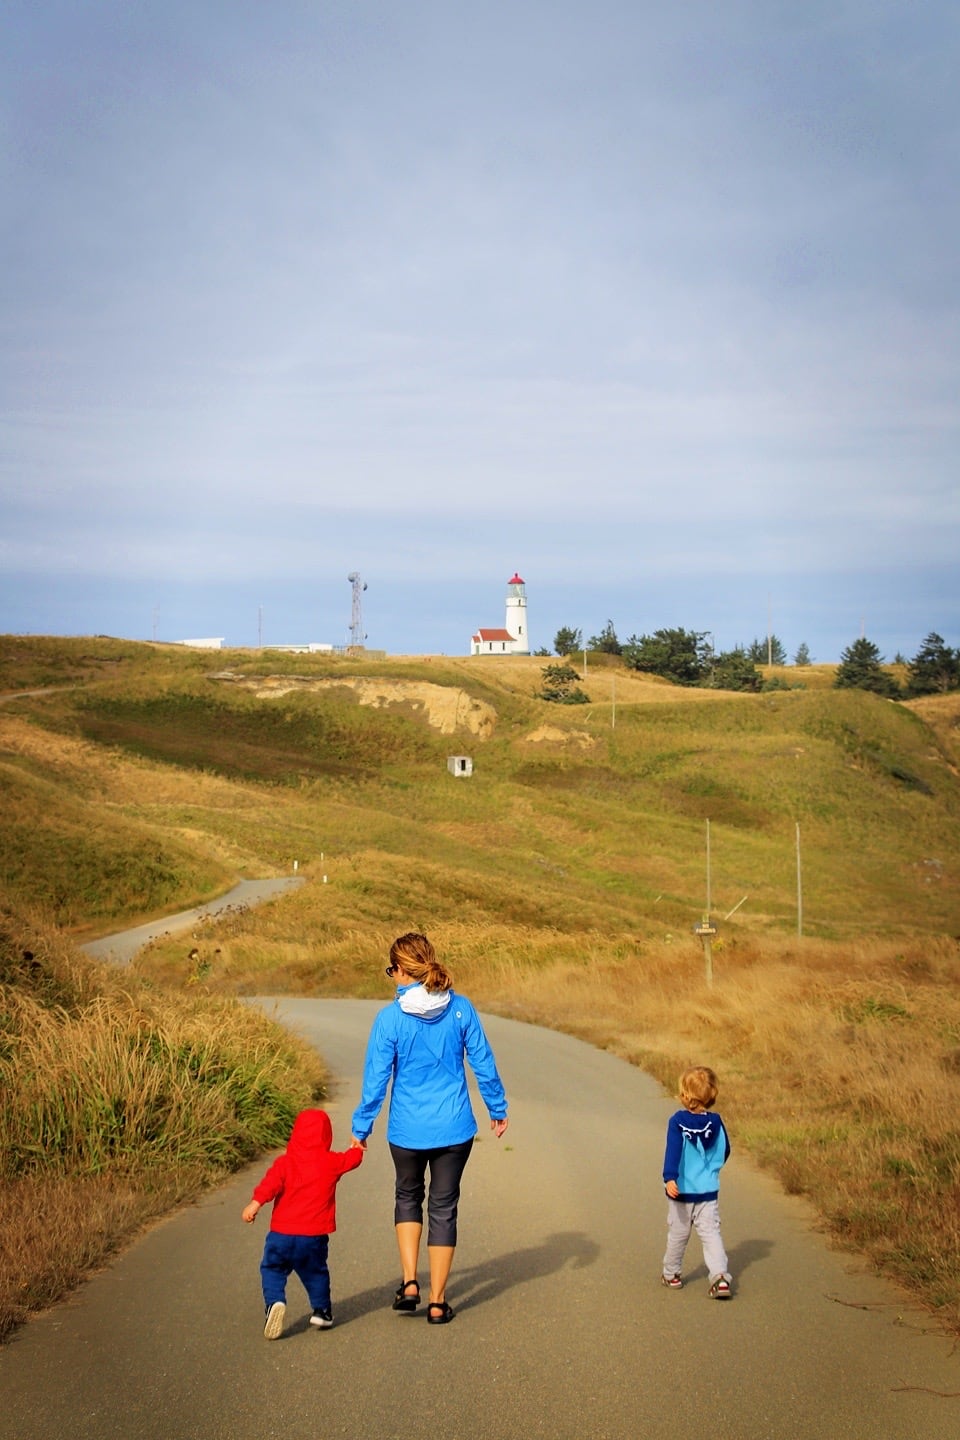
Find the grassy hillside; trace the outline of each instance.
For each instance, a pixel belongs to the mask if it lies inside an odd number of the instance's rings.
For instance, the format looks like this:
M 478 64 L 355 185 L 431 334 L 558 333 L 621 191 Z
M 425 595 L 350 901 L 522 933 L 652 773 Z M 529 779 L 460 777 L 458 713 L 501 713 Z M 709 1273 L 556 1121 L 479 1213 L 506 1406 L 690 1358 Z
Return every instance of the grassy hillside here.
M 149 946 L 129 973 L 145 985 L 209 999 L 247 993 L 383 995 L 382 955 L 395 933 L 421 927 L 437 940 L 463 986 L 489 1008 L 572 1030 L 645 1066 L 670 1085 L 682 1065 L 698 1058 L 717 1067 L 739 1142 L 819 1205 L 835 1233 L 907 1282 L 952 1325 L 960 1326 L 960 1226 L 944 1225 L 944 1213 L 960 1214 L 960 1146 L 950 1141 L 960 1090 L 958 969 L 960 814 L 956 696 L 901 706 L 861 692 L 832 690 L 829 666 L 782 673 L 806 687 L 751 696 L 681 690 L 590 656 L 585 684 L 589 706 L 551 706 L 537 699 L 543 661 L 470 657 L 346 658 L 196 651 L 102 640 L 64 641 L 0 640 L 0 711 L 0 782 L 12 817 L 0 840 L 0 893 L 79 938 L 106 932 L 226 889 L 235 877 L 288 873 L 295 860 L 308 883 L 280 900 Z M 707 885 L 719 934 L 713 946 L 714 988 L 705 991 L 703 955 L 691 929 L 706 907 Z M 447 756 L 472 755 L 472 778 L 450 776 Z M 798 935 L 798 839 L 803 931 Z

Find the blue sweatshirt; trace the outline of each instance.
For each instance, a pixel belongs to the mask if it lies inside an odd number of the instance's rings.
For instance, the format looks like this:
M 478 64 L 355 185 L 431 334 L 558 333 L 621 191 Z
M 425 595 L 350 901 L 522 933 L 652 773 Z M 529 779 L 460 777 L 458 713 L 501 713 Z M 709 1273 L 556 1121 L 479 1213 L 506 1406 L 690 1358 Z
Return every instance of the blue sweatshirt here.
M 673 1114 L 668 1121 L 663 1171 L 663 1182 L 674 1180 L 678 1187 L 680 1201 L 693 1203 L 717 1199 L 719 1191 L 719 1172 L 730 1153 L 730 1143 L 720 1116 L 714 1112 L 697 1112 L 681 1109 Z
M 463 1143 L 476 1135 L 477 1126 L 469 1098 L 465 1064 L 468 1059 L 491 1119 L 505 1119 L 508 1104 L 490 1045 L 471 1001 L 453 991 L 432 994 L 419 985 L 399 986 L 394 1002 L 379 1012 L 374 1021 L 367 1048 L 360 1102 L 352 1117 L 352 1134 L 365 1141 L 381 1108 L 389 1084 L 391 1088 L 387 1140 L 408 1149 L 427 1149 Z

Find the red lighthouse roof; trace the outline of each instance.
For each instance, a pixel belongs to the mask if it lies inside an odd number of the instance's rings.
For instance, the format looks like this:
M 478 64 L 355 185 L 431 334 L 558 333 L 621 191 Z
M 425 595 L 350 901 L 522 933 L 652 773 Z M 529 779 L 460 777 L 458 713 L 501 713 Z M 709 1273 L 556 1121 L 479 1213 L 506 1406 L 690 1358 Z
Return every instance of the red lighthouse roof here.
M 525 583 L 516 571 L 507 583 L 510 585 L 520 584 L 521 585 Z

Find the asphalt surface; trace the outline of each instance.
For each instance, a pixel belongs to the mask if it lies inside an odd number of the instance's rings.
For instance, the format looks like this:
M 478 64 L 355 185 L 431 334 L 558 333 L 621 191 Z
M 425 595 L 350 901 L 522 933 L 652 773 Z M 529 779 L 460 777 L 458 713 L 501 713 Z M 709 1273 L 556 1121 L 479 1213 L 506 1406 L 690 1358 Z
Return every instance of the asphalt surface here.
M 78 947 L 91 957 L 127 965 L 141 947 L 158 937 L 189 928 L 199 920 L 214 917 L 233 909 L 257 904 L 303 882 L 303 876 L 286 876 L 265 879 L 240 881 L 230 891 L 211 902 L 111 935 L 87 943 Z
M 287 1329 L 277 1342 L 263 1339 L 258 1267 L 269 1212 L 247 1227 L 239 1217 L 265 1161 L 149 1232 L 70 1300 L 25 1325 L 0 1353 L 1 1440 L 334 1440 L 405 1440 L 414 1432 L 457 1440 L 636 1440 L 702 1435 L 713 1440 L 954 1440 L 960 1430 L 960 1356 L 895 1289 L 826 1247 L 802 1202 L 783 1195 L 736 1150 L 722 1177 L 723 1228 L 737 1287 L 729 1303 L 710 1300 L 696 1236 L 691 1238 L 682 1292 L 659 1286 L 666 1209 L 659 1180 L 665 1122 L 673 1106 L 651 1079 L 627 1064 L 566 1036 L 492 1017 L 486 1023 L 511 1100 L 511 1127 L 498 1143 L 483 1126 L 465 1176 L 459 1249 L 448 1297 L 458 1313 L 447 1327 L 391 1312 L 390 1301 L 399 1277 L 392 1226 L 392 1169 L 379 1120 L 364 1164 L 339 1184 L 339 1228 L 330 1245 L 336 1326 L 325 1333 L 309 1329 L 307 1297 L 293 1277 L 288 1288 Z M 347 1146 L 368 1027 L 378 1005 L 372 1002 L 285 1000 L 263 1003 L 315 1042 L 340 1080 L 330 1105 L 338 1149 Z

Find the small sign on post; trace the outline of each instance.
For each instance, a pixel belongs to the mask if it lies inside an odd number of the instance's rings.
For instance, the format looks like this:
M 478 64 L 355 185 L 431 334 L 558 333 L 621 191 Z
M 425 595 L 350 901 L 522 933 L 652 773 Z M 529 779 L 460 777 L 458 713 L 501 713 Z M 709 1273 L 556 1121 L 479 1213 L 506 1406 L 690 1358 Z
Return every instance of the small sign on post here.
M 703 948 L 705 965 L 705 976 L 707 987 L 712 986 L 713 980 L 711 943 L 712 937 L 718 933 L 718 927 L 711 920 L 707 914 L 701 921 L 694 925 L 693 932 L 700 937 Z

